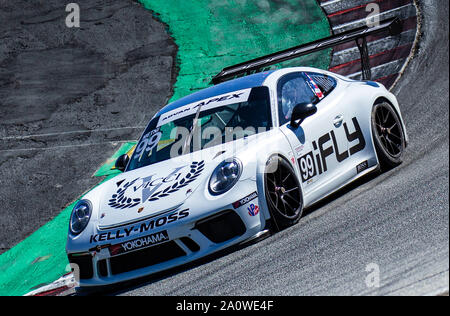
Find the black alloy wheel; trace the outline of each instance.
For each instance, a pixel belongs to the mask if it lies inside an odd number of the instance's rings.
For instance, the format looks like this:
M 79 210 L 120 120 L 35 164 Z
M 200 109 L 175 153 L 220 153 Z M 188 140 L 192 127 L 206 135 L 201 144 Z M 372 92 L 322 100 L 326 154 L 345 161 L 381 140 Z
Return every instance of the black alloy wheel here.
M 265 182 L 265 194 L 269 209 L 273 218 L 275 226 L 278 230 L 284 229 L 297 223 L 301 217 L 303 210 L 303 198 L 300 183 L 291 164 L 284 159 L 278 156 L 274 156 L 266 163 Z
M 402 161 L 403 155 L 406 145 L 404 134 L 401 122 L 394 108 L 388 102 L 385 102 L 374 105 L 372 112 L 372 127 L 375 145 L 382 169 L 389 169 L 398 166 Z

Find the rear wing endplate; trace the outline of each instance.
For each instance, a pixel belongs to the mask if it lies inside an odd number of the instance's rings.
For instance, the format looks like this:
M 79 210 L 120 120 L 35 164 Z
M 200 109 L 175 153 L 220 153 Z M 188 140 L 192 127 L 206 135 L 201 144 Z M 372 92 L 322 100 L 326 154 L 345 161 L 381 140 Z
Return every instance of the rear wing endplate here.
M 293 59 L 319 51 L 333 47 L 337 45 L 353 41 L 356 41 L 358 47 L 361 55 L 362 73 L 363 80 L 371 80 L 371 72 L 367 42 L 367 37 L 373 35 L 385 33 L 391 36 L 400 34 L 402 31 L 402 21 L 398 18 L 392 18 L 381 22 L 376 26 L 370 27 L 366 26 L 335 35 L 309 43 L 301 45 L 278 52 L 225 68 L 218 74 L 212 78 L 212 84 L 218 84 L 243 75 L 247 75 L 261 71 L 267 67 L 282 62 Z

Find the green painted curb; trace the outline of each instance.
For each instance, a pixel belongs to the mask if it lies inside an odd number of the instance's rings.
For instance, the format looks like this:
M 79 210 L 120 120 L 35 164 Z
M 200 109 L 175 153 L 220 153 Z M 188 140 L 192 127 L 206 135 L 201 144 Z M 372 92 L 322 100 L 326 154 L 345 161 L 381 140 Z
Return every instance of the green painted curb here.
M 212 77 L 225 67 L 264 55 L 322 38 L 330 35 L 330 28 L 327 18 L 315 0 L 287 0 L 273 1 L 261 0 L 257 1 L 249 0 L 205 0 L 185 1 L 163 0 L 139 0 L 146 8 L 153 11 L 156 18 L 169 26 L 169 32 L 179 47 L 177 61 L 180 69 L 175 85 L 175 91 L 171 101 L 175 101 L 181 97 L 208 86 Z M 331 49 L 300 58 L 291 62 L 283 63 L 283 67 L 306 65 L 324 69 L 328 69 L 331 53 Z
M 37 287 L 53 282 L 69 271 L 68 264 L 68 260 L 65 252 L 65 248 L 68 230 L 68 225 L 72 209 L 78 201 L 77 200 L 64 209 L 60 214 L 39 229 L 23 241 L 11 249 L 0 256 L 0 296 L 24 295 Z M 105 177 L 98 185 L 118 175 L 119 171 L 111 170 L 112 165 L 108 162 L 100 168 L 96 175 Z M 137 143 L 131 142 L 122 145 L 113 157 L 126 153 Z

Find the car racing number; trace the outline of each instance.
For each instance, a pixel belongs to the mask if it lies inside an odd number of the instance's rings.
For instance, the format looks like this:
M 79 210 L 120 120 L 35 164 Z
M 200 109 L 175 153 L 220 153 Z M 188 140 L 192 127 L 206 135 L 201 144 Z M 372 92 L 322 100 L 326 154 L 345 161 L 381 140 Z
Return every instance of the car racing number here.
M 301 172 L 302 180 L 302 182 L 305 182 L 316 176 L 317 172 L 315 166 L 315 164 L 313 158 L 313 153 L 311 150 L 311 152 L 301 157 L 298 161 Z
M 162 133 L 159 128 L 156 129 L 146 134 L 138 145 L 135 151 L 135 154 L 134 159 L 138 159 L 140 161 L 144 154 L 148 152 L 148 156 L 150 156 L 154 147 L 158 144 L 162 136 Z
M 350 157 L 363 150 L 366 146 L 366 142 L 361 128 L 356 117 L 352 119 L 355 131 L 350 133 L 347 122 L 343 123 L 347 140 L 349 144 L 358 141 L 358 143 L 353 146 L 348 150 L 342 152 L 337 143 L 335 134 L 333 130 L 323 135 L 318 139 L 312 142 L 313 150 L 298 159 L 299 168 L 301 172 L 302 182 L 306 182 L 318 175 L 320 175 L 328 171 L 327 159 L 331 159 L 334 155 L 338 163 L 341 163 Z

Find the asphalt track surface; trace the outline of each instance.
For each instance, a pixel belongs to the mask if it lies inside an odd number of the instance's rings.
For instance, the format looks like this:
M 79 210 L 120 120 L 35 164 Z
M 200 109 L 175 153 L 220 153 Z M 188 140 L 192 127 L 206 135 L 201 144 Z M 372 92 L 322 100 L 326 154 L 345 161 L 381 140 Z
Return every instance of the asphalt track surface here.
M 147 278 L 113 289 L 110 294 L 133 295 L 430 295 L 448 292 L 449 282 L 449 198 L 448 65 L 448 3 L 436 0 L 420 2 L 423 15 L 421 40 L 418 51 L 395 90 L 400 102 L 410 138 L 404 162 L 400 167 L 378 176 L 368 177 L 310 210 L 298 224 L 255 244 L 228 252 L 151 278 Z M 0 106 L 0 134 L 2 141 L 0 151 L 2 218 L 0 234 L 1 246 L 6 250 L 53 217 L 67 204 L 98 181 L 90 177 L 98 166 L 118 148 L 116 142 L 136 138 L 142 129 L 126 129 L 144 124 L 155 111 L 147 104 L 164 104 L 170 96 L 174 74 L 173 59 L 176 49 L 161 25 L 148 18 L 148 12 L 130 1 L 88 1 L 92 16 L 80 32 L 89 32 L 96 22 L 108 28 L 109 37 L 97 38 L 93 32 L 81 39 L 65 28 L 58 25 L 53 15 L 61 11 L 59 1 L 46 1 L 47 9 L 40 9 L 17 0 L 20 18 L 6 14 L 8 7 L 2 4 L 0 12 L 8 23 L 22 23 L 18 30 L 31 25 L 20 37 L 9 33 L 8 51 L 2 46 L 0 61 L 2 80 L 9 74 L 37 75 L 48 74 L 40 80 L 53 79 L 55 89 L 65 90 L 69 82 L 60 83 L 66 74 L 61 69 L 65 62 L 81 59 L 79 71 L 91 74 L 97 69 L 108 69 L 94 76 L 94 82 L 81 80 L 72 87 L 85 92 L 59 100 L 49 88 L 47 100 L 40 100 L 21 109 L 20 95 L 31 89 L 24 87 Z M 369 273 L 365 267 L 376 263 L 380 269 L 380 288 L 367 288 L 365 280 Z M 37 62 L 36 51 L 52 54 L 51 60 L 61 60 L 61 66 L 49 71 L 50 63 Z M 0 85 L 0 96 L 3 101 L 8 87 L 24 80 L 4 80 Z M 110 99 L 116 88 L 134 91 L 118 100 Z M 56 39 L 38 34 L 47 31 L 49 24 L 55 23 L 53 34 L 64 33 Z M 60 132 L 87 130 L 92 128 L 109 130 L 104 132 L 64 134 Z M 124 30 L 131 21 L 137 38 L 127 36 Z M 115 55 L 109 57 L 103 45 L 114 45 Z M 100 2 L 108 8 L 101 10 L 93 4 Z M 14 135 L 36 135 L 46 136 L 18 138 Z M 65 49 L 75 48 L 68 58 Z M 124 116 L 124 104 L 130 104 Z M 39 78 L 31 77 L 30 84 Z M 56 200 L 47 200 L 52 194 Z M 115 30 L 116 23 L 123 23 Z
M 449 75 L 449 51 L 448 2 L 429 0 L 419 2 L 422 13 L 422 35 L 417 53 L 394 91 L 399 99 L 410 137 L 410 144 L 406 152 L 404 163 L 400 167 L 375 177 L 370 177 L 351 187 L 310 211 L 297 225 L 250 246 L 212 259 L 203 263 L 146 281 L 118 293 L 126 295 L 366 295 L 434 295 L 448 292 L 449 282 Z M 380 287 L 367 287 L 366 280 L 370 273 L 365 270 L 371 264 L 378 265 L 380 273 Z

